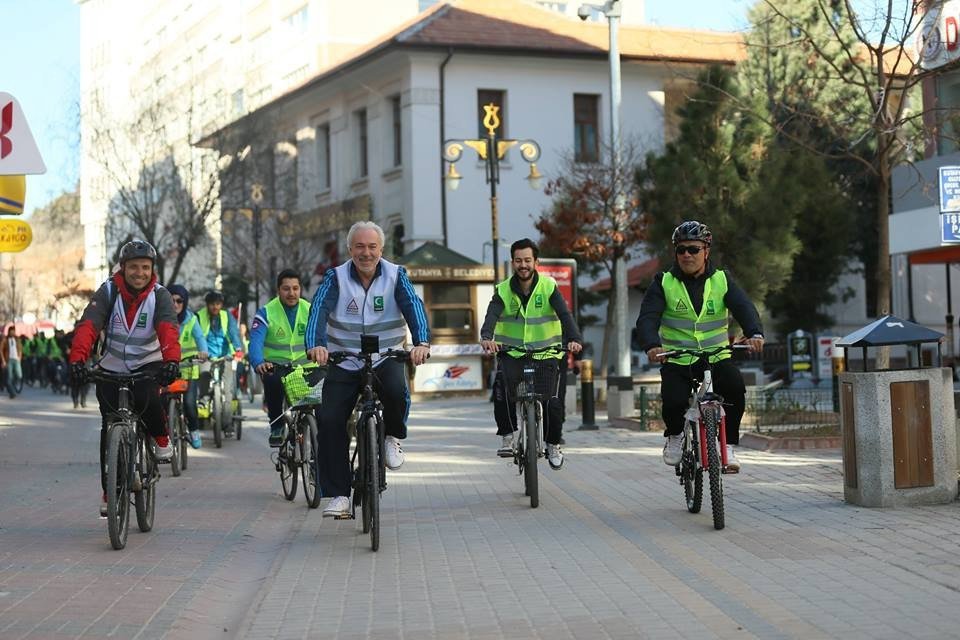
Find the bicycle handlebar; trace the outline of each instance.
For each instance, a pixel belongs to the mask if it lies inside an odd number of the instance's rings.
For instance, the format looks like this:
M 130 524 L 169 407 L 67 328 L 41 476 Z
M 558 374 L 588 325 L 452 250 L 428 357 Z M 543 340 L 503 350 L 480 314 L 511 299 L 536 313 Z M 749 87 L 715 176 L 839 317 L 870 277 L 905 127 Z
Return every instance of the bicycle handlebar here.
M 705 358 L 719 354 L 725 351 L 744 350 L 749 349 L 749 345 L 745 343 L 733 343 L 710 349 L 704 349 L 700 350 L 694 349 L 676 349 L 662 352 L 658 355 L 664 359 L 671 357 L 683 356 L 688 355 L 700 358 Z
M 570 351 L 570 349 L 563 345 L 550 345 L 545 347 L 535 348 L 511 346 L 498 343 L 496 353 L 505 353 L 511 351 L 519 351 L 530 355 L 542 353 L 566 353 Z
M 125 373 L 112 372 L 99 368 L 91 368 L 87 369 L 88 380 L 111 382 L 135 382 L 139 380 L 156 380 L 160 372 L 158 371 L 144 371 Z
M 373 361 L 372 356 L 375 354 L 368 354 L 343 351 L 328 351 L 328 363 L 337 364 L 350 359 L 365 363 Z M 404 349 L 391 349 L 386 351 L 378 353 L 380 360 L 391 358 L 400 361 L 410 361 L 410 352 Z

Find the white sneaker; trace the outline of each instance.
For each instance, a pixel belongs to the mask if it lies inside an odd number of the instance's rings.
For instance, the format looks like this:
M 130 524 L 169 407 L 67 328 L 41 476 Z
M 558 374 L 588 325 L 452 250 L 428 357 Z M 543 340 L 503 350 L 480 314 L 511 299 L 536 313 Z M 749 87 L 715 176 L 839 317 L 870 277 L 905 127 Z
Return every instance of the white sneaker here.
M 552 469 L 557 470 L 563 466 L 564 457 L 559 444 L 552 444 L 548 443 L 546 446 L 547 459 L 549 464 Z
M 338 496 L 331 499 L 328 505 L 323 509 L 322 516 L 325 517 L 336 517 L 349 516 L 351 512 L 349 498 L 345 496 Z
M 397 470 L 403 465 L 405 458 L 402 448 L 398 439 L 392 436 L 386 436 L 384 444 L 385 463 L 386 467 L 392 470 Z
M 510 433 L 502 436 L 502 440 L 500 448 L 496 451 L 499 457 L 508 458 L 513 457 L 514 434 Z
M 173 453 L 172 446 L 170 445 L 168 440 L 166 446 L 162 446 L 154 440 L 155 450 L 155 454 L 159 462 L 160 461 L 171 461 Z
M 724 470 L 728 473 L 738 473 L 740 470 L 740 464 L 735 454 L 734 445 L 728 444 L 726 445 L 727 463 Z
M 680 463 L 682 457 L 683 447 L 683 434 L 666 436 L 668 437 L 663 449 L 663 459 L 664 463 L 670 466 L 675 466 Z

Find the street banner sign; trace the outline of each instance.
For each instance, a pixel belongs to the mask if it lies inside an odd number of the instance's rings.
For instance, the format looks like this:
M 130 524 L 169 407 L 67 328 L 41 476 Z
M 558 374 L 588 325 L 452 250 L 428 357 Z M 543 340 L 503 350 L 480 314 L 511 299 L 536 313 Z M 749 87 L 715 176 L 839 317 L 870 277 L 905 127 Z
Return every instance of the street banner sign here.
M 940 213 L 960 213 L 960 166 L 943 166 L 939 168 L 939 195 Z
M 8 93 L 0 92 L 0 175 L 42 174 L 46 172 L 46 168 L 22 110 L 16 99 Z
M 27 248 L 32 242 L 32 230 L 29 224 L 25 221 L 18 219 L 0 219 L 0 253 L 15 253 L 20 252 Z
M 572 314 L 578 319 L 577 288 L 577 265 L 575 259 L 551 258 L 540 258 L 537 269 L 539 273 L 552 277 L 557 283 L 558 288 Z
M 941 224 L 941 244 L 947 245 L 950 244 L 960 244 L 960 214 L 954 213 L 940 214 Z

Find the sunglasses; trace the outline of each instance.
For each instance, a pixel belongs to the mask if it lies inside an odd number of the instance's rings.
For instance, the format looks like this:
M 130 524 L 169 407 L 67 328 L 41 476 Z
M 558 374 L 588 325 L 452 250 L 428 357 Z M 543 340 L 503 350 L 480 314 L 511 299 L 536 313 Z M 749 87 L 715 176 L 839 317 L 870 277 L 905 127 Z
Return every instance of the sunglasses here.
M 694 245 L 688 245 L 686 246 L 677 246 L 675 250 L 676 255 L 682 255 L 686 253 L 690 255 L 696 255 L 700 253 L 703 247 Z
M 178 304 L 182 304 L 183 303 L 183 299 L 178 297 L 173 297 L 172 299 L 174 303 Z

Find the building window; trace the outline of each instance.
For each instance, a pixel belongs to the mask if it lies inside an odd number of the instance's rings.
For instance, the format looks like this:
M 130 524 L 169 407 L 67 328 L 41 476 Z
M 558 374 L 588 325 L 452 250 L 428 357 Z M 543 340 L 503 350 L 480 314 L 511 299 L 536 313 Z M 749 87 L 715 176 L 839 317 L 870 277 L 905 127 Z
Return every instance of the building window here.
M 398 223 L 392 226 L 390 237 L 390 250 L 393 258 L 398 258 L 404 255 L 404 244 L 405 228 L 402 223 Z
M 599 96 L 590 94 L 574 94 L 574 146 L 576 162 L 597 162 L 599 158 L 598 127 Z
M 367 109 L 361 109 L 355 112 L 354 116 L 356 128 L 358 156 L 358 177 L 362 178 L 367 177 L 369 173 L 367 113 Z
M 937 105 L 942 108 L 937 117 L 938 121 L 937 150 L 937 155 L 946 155 L 960 150 L 960 145 L 957 138 L 960 133 L 960 111 L 960 74 L 953 72 L 940 75 L 936 78 Z
M 394 168 L 402 165 L 402 134 L 401 111 L 401 98 L 399 94 L 390 98 L 391 111 L 392 117 L 392 159 Z
M 316 133 L 317 173 L 320 191 L 325 191 L 330 189 L 331 185 L 331 164 L 330 141 L 330 128 L 329 124 L 325 124 L 318 127 Z
M 497 131 L 497 138 L 507 138 L 507 126 L 505 104 L 505 100 L 506 92 L 502 90 L 495 90 L 481 89 L 477 91 L 478 103 L 478 125 L 479 137 L 483 138 L 488 136 L 488 132 L 484 125 L 485 112 L 484 106 L 492 103 L 500 107 L 499 113 L 500 125 Z
M 305 5 L 287 16 L 283 21 L 285 25 L 297 33 L 302 34 L 306 33 L 308 24 L 308 5 Z
M 428 284 L 424 286 L 425 302 L 430 318 L 431 333 L 438 336 L 457 336 L 474 337 L 475 333 L 474 313 L 471 295 L 471 286 L 467 284 L 445 284 Z

